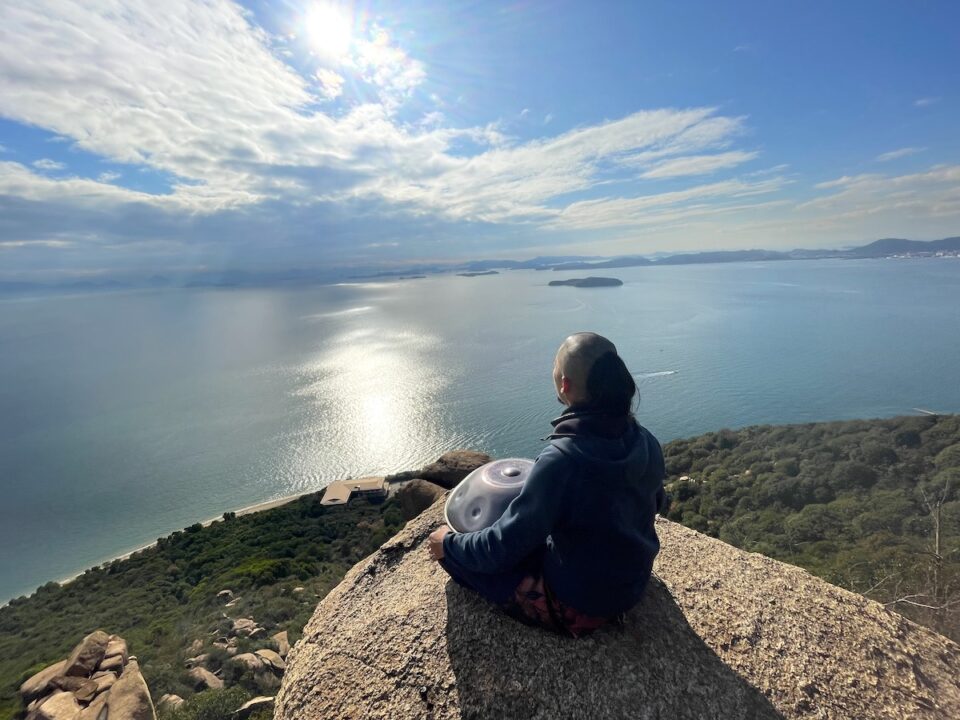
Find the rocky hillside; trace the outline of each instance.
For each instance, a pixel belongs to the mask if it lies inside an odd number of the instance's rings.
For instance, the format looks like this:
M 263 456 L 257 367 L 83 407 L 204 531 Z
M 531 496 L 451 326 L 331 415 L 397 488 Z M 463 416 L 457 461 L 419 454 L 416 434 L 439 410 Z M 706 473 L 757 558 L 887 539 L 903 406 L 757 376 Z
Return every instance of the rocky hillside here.
M 512 621 L 451 582 L 426 553 L 426 535 L 443 520 L 439 501 L 371 556 L 357 564 L 319 605 L 289 657 L 276 708 L 275 720 L 318 720 L 322 718 L 623 718 L 960 718 L 960 646 L 872 601 L 829 584 L 797 568 L 731 546 L 665 520 L 657 524 L 664 545 L 649 592 L 622 627 L 607 628 L 584 640 L 572 641 Z

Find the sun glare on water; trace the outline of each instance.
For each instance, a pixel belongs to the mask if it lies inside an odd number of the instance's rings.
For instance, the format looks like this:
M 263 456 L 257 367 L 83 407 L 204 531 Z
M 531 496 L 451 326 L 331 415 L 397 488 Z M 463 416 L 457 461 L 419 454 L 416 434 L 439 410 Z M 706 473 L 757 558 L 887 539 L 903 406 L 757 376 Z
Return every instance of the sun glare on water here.
M 305 20 L 306 32 L 316 53 L 339 60 L 349 52 L 352 40 L 352 24 L 350 15 L 342 8 L 334 4 L 328 3 L 317 3 L 308 10 Z

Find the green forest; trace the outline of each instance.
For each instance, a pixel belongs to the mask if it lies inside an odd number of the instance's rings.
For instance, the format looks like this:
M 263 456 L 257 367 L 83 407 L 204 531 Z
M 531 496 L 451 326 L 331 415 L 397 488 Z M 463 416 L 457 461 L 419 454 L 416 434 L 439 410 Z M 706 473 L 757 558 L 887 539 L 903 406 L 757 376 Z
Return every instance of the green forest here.
M 395 500 L 377 506 L 363 501 L 344 507 L 321 506 L 322 493 L 314 493 L 277 508 L 238 517 L 231 513 L 206 527 L 197 524 L 159 540 L 156 546 L 88 571 L 63 587 L 51 581 L 28 598 L 15 599 L 0 610 L 0 719 L 15 717 L 22 709 L 16 690 L 23 680 L 48 665 L 65 657 L 85 635 L 98 628 L 123 636 L 138 659 L 155 701 L 164 693 L 174 693 L 189 699 L 194 694 L 186 681 L 184 662 L 192 641 L 202 638 L 210 670 L 224 669 L 224 678 L 235 686 L 226 690 L 201 692 L 193 703 L 170 715 L 173 720 L 211 720 L 227 716 L 251 695 L 275 693 L 277 681 L 272 676 L 245 672 L 229 663 L 225 652 L 209 644 L 230 625 L 218 592 L 228 588 L 241 600 L 227 611 L 231 618 L 252 618 L 271 635 L 286 629 L 293 644 L 321 597 L 331 590 L 351 567 L 402 528 L 405 520 Z M 270 646 L 268 641 L 240 640 L 240 653 Z
M 664 446 L 668 489 L 674 500 L 667 517 L 738 547 L 797 565 L 832 583 L 867 596 L 954 639 L 960 641 L 960 416 L 919 416 L 879 420 L 750 427 L 738 431 L 724 430 Z
M 725 430 L 667 444 L 664 449 L 672 504 L 668 517 L 744 549 L 798 565 L 831 582 L 864 594 L 955 639 L 960 639 L 960 416 L 926 416 Z M 180 710 L 166 715 L 169 720 L 218 720 L 253 694 L 275 694 L 278 679 L 237 668 L 223 650 L 209 645 L 229 625 L 220 591 L 228 588 L 241 599 L 229 611 L 230 618 L 252 618 L 270 634 L 286 629 L 293 644 L 318 602 L 354 565 L 402 527 L 406 519 L 396 499 L 377 505 L 358 500 L 345 507 L 325 507 L 316 492 L 277 508 L 238 517 L 230 513 L 209 526 L 194 525 L 160 540 L 154 547 L 90 570 L 64 586 L 52 582 L 0 609 L 0 718 L 11 718 L 23 711 L 15 689 L 25 678 L 65 656 L 82 637 L 98 627 L 125 637 L 138 658 L 154 699 L 169 691 L 189 700 Z M 196 639 L 202 640 L 210 669 L 221 669 L 230 688 L 194 695 L 186 680 L 184 661 Z M 268 640 L 243 639 L 240 652 L 269 646 Z

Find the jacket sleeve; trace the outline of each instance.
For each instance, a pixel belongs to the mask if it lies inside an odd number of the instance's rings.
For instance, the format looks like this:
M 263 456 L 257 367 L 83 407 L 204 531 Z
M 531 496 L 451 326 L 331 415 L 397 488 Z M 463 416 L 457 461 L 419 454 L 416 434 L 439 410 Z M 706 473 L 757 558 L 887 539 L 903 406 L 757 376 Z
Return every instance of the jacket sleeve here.
M 444 554 L 465 568 L 476 572 L 493 573 L 504 571 L 514 567 L 541 545 L 552 531 L 561 513 L 565 488 L 573 469 L 571 462 L 561 452 L 551 445 L 539 455 L 518 497 L 512 501 L 500 519 L 488 528 L 470 533 L 449 532 L 444 539 Z

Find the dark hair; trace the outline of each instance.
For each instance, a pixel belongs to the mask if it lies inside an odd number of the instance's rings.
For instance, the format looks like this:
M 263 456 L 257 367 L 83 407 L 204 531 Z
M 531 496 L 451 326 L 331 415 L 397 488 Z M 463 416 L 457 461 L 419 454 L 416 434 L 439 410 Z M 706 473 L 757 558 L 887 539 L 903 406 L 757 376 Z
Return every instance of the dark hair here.
M 620 356 L 613 352 L 607 352 L 600 356 L 591 367 L 587 380 L 587 389 L 590 409 L 610 415 L 626 415 L 631 412 L 633 399 L 637 392 L 636 382 Z

